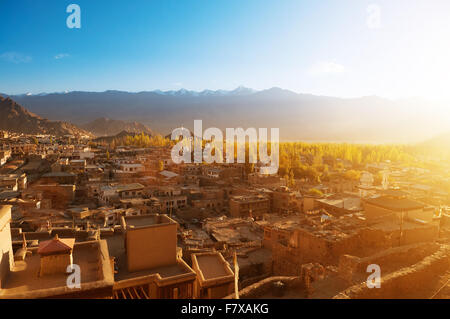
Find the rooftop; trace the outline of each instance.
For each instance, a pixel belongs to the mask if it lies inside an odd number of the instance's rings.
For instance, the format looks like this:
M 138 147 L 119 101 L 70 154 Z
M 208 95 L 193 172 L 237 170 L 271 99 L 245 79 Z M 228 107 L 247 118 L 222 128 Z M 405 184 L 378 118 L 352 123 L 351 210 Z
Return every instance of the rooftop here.
M 67 275 L 63 273 L 59 274 L 45 275 L 41 277 L 38 276 L 40 267 L 40 257 L 37 253 L 37 248 L 29 248 L 32 254 L 23 261 L 16 261 L 14 267 L 10 273 L 0 292 L 0 299 L 5 298 L 9 299 L 14 298 L 43 298 L 53 296 L 59 296 L 89 289 L 95 289 L 105 287 L 112 286 L 114 282 L 107 246 L 105 241 L 92 241 L 88 242 L 80 243 L 75 244 L 73 252 L 73 263 L 79 265 L 81 269 L 81 289 L 70 289 L 67 285 Z
M 127 191 L 129 191 L 139 189 L 143 189 L 144 187 L 142 184 L 138 183 L 134 183 L 132 184 L 120 185 L 112 187 L 118 192 Z
M 405 192 L 397 189 L 385 189 L 387 190 L 383 190 L 382 193 L 387 196 L 394 197 L 404 197 L 408 195 L 409 194 Z
M 363 214 L 359 213 L 353 213 L 344 215 L 337 218 L 328 218 L 324 219 L 322 211 L 317 211 L 314 215 L 308 216 L 299 214 L 285 217 L 277 216 L 270 216 L 264 221 L 257 221 L 259 225 L 282 231 L 293 231 L 298 230 L 305 231 L 316 237 L 328 240 L 338 240 L 346 238 L 355 234 L 363 227 L 365 226 L 365 220 L 360 218 Z
M 44 174 L 43 177 L 73 177 L 77 175 L 67 172 L 52 172 L 50 173 Z
M 216 279 L 226 277 L 233 279 L 234 275 L 230 268 L 228 264 L 223 257 L 219 252 L 201 253 L 191 255 L 193 264 L 197 266 L 201 273 L 201 278 L 206 281 L 207 280 Z
M 243 202 L 255 202 L 268 200 L 268 198 L 262 195 L 242 195 L 240 196 L 232 196 L 230 199 L 234 201 Z
M 404 211 L 420 209 L 424 208 L 426 205 L 416 201 L 405 198 L 393 198 L 389 196 L 379 196 L 381 197 L 366 199 L 365 202 L 379 207 L 395 211 Z
M 175 277 L 175 278 L 187 276 L 195 276 L 195 274 L 191 268 L 185 263 L 180 261 L 172 265 L 163 266 L 150 269 L 147 269 L 129 273 L 127 265 L 127 258 L 124 243 L 124 238 L 122 233 L 115 233 L 114 235 L 106 237 L 110 256 L 115 258 L 116 270 L 115 278 L 116 282 L 119 281 L 132 279 L 154 275 L 159 275 L 161 280 L 169 280 Z
M 241 244 L 247 242 L 260 242 L 263 236 L 262 232 L 257 228 L 253 227 L 252 222 L 238 218 L 227 218 L 225 219 L 209 218 L 205 220 L 204 226 L 204 230 L 210 234 L 216 241 L 221 242 L 225 242 L 229 244 Z
M 172 219 L 166 215 L 152 214 L 153 215 L 132 216 L 128 216 L 124 217 L 125 225 L 126 228 L 145 227 L 158 225 L 169 224 L 175 224 L 176 222 Z
M 328 205 L 333 206 L 337 208 L 342 208 L 347 210 L 356 211 L 361 211 L 362 209 L 360 204 L 361 204 L 360 198 L 352 197 L 348 197 L 344 198 L 332 198 L 318 199 L 315 201 Z
M 160 174 L 167 178 L 172 178 L 178 176 L 178 174 L 170 171 L 164 170 L 160 172 Z
M 0 230 L 3 229 L 3 228 L 5 224 L 10 222 L 10 218 L 11 208 L 13 206 L 7 205 L 2 205 L 4 206 L 0 206 Z

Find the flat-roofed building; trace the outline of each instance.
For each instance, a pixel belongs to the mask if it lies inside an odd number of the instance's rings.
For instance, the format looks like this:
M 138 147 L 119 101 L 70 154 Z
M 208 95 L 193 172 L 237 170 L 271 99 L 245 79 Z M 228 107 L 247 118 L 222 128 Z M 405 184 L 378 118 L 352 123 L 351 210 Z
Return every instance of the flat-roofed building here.
M 215 179 L 225 179 L 237 177 L 238 178 L 242 178 L 244 170 L 243 171 L 243 166 L 242 166 L 238 164 L 237 165 L 229 164 L 231 165 L 211 166 L 202 166 L 201 171 L 202 169 L 202 175 L 208 177 L 206 178 Z
M 27 175 L 24 173 L 20 174 L 12 174 L 0 175 L 0 189 L 5 188 L 11 190 L 23 190 L 27 188 Z
M 273 211 L 278 213 L 296 209 L 298 208 L 297 199 L 296 195 L 294 192 L 290 191 L 288 187 L 283 186 L 276 189 L 272 194 L 272 205 Z
M 45 174 L 41 177 L 40 182 L 43 184 L 51 184 L 55 183 L 60 184 L 75 184 L 76 180 L 76 175 L 68 172 L 53 172 Z
M 182 194 L 182 192 L 180 189 L 171 187 L 161 187 L 154 192 L 153 195 L 159 202 L 161 207 L 161 211 L 165 213 L 169 214 L 183 208 L 187 207 L 187 196 Z
M 333 214 L 335 216 L 341 216 L 345 214 L 357 213 L 363 210 L 361 206 L 361 200 L 359 197 L 345 196 L 331 196 L 329 197 L 316 199 L 317 206 L 324 209 L 328 212 Z
M 230 215 L 233 217 L 237 217 L 244 218 L 251 217 L 257 219 L 262 218 L 263 214 L 269 213 L 270 209 L 270 200 L 266 196 L 260 195 L 250 195 L 246 196 L 235 196 L 231 197 L 229 202 L 230 210 Z
M 3 190 L 14 191 L 18 191 L 18 186 L 17 177 L 13 175 L 3 175 L 1 176 L 0 177 L 0 189 Z
M 174 179 L 178 178 L 179 176 L 180 175 L 176 173 L 171 171 L 166 170 L 162 170 L 164 171 L 159 172 L 160 177 L 161 177 L 167 180 Z
M 10 223 L 11 219 L 11 205 L 7 205 L 3 206 L 0 206 L 0 291 L 5 284 L 5 281 L 10 271 L 14 265 L 14 260 L 12 244 Z
M 395 219 L 399 220 L 405 218 L 412 220 L 417 220 L 428 223 L 433 221 L 434 212 L 434 208 L 426 205 L 420 202 L 407 198 L 403 192 L 394 192 L 390 191 L 379 197 L 366 199 L 363 202 L 366 218 L 371 219 L 382 218 L 382 217 Z
M 63 273 L 58 267 L 58 271 L 47 271 L 41 272 L 42 262 L 41 257 L 38 252 L 39 248 L 35 247 L 26 248 L 26 253 L 23 260 L 17 260 L 12 268 L 0 290 L 0 299 L 23 299 L 46 298 L 111 298 L 113 294 L 114 276 L 106 242 L 105 240 L 76 243 L 73 246 L 73 264 L 79 266 L 80 281 L 79 289 L 75 286 L 69 286 L 70 278 L 67 277 L 72 273 Z M 49 266 L 45 262 L 43 266 Z
M 193 270 L 197 273 L 197 278 L 195 288 L 195 294 L 197 298 L 206 299 L 217 299 L 222 298 L 232 293 L 234 288 L 234 274 L 229 265 L 220 252 L 207 252 L 203 253 L 191 254 Z
M 144 165 L 138 163 L 134 163 L 128 164 L 129 163 L 119 164 L 119 170 L 126 173 L 137 173 L 142 172 L 145 170 Z
M 75 194 L 76 186 L 72 184 L 42 184 L 38 185 L 34 185 L 33 188 L 38 191 L 42 191 L 43 198 L 51 200 L 52 208 L 56 208 L 65 209 L 69 204 L 73 202 L 75 198 Z
M 10 145 L 11 151 L 11 153 L 16 155 L 19 154 L 26 154 L 35 153 L 37 149 L 37 145 L 36 144 L 26 143 L 19 143 L 17 144 L 12 144 Z
M 126 232 L 127 267 L 130 272 L 135 271 L 173 264 L 176 262 L 177 236 L 177 222 L 164 215 L 155 214 L 141 217 L 143 218 L 128 217 L 124 217 Z M 147 253 L 151 250 L 151 254 Z
M 73 169 L 78 170 L 84 171 L 86 167 L 87 164 L 85 159 L 82 159 L 76 160 L 75 159 L 70 161 L 70 165 Z
M 272 175 L 257 173 L 250 173 L 252 174 L 248 174 L 248 182 L 253 185 L 261 185 L 280 186 L 286 186 L 286 179 L 282 178 L 277 175 Z
M 16 211 L 20 212 L 23 216 L 27 215 L 27 214 L 30 210 L 39 209 L 41 208 L 41 200 L 31 199 L 12 198 L 6 201 L 5 200 L 5 204 L 14 206 L 13 207 L 13 212 Z
M 155 214 L 142 216 L 129 216 L 121 218 L 125 240 L 117 235 L 107 238 L 111 255 L 115 257 L 116 279 L 114 290 L 114 297 L 120 299 L 135 299 L 139 298 L 156 299 L 189 299 L 194 298 L 194 285 L 196 274 L 181 258 L 180 251 L 177 247 L 177 230 L 178 224 L 168 216 Z
M 131 183 L 133 184 L 128 184 L 109 186 L 104 186 L 100 187 L 99 196 L 100 202 L 103 204 L 108 204 L 114 202 L 118 202 L 122 199 L 142 197 L 144 188 L 144 185 L 137 183 Z
M 3 166 L 11 157 L 11 150 L 4 150 L 0 151 L 0 166 Z
M 93 153 L 89 148 L 87 148 L 82 150 L 78 152 L 76 152 L 74 153 L 74 157 L 79 158 L 81 160 L 94 159 L 95 155 L 94 151 Z

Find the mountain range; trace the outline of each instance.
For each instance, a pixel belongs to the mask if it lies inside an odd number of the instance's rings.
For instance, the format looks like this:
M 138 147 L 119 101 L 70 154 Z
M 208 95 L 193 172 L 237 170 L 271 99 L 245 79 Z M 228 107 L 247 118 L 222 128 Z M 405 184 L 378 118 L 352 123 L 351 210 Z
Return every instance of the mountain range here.
M 442 156 L 446 157 L 450 159 L 450 132 L 446 132 L 448 133 L 441 134 L 423 142 L 417 144 L 419 150 L 424 154 L 434 156 L 438 156 L 442 159 Z
M 148 91 L 135 93 L 122 91 L 88 92 L 77 91 L 34 95 L 30 94 L 15 95 L 11 97 L 29 110 L 52 120 L 66 120 L 88 129 L 84 124 L 99 118 L 112 118 L 127 122 L 138 122 L 164 135 L 169 134 L 174 128 L 182 126 L 192 129 L 194 119 L 203 119 L 203 129 L 210 127 L 218 127 L 224 131 L 226 127 L 280 128 L 280 140 L 323 141 L 369 143 L 399 143 L 423 141 L 448 130 L 448 122 L 450 118 L 450 108 L 443 104 L 417 99 L 390 100 L 374 96 L 355 98 L 342 98 L 302 94 L 279 88 L 275 88 L 259 91 L 243 87 L 232 90 L 206 90 L 199 92 L 182 89 L 177 91 Z M 96 134 L 111 134 L 106 130 L 99 130 Z
M 49 134 L 57 136 L 71 135 L 80 136 L 80 135 L 93 136 L 90 132 L 84 130 L 70 123 L 61 121 L 50 121 L 39 116 L 29 111 L 8 97 L 4 98 L 0 96 L 0 130 L 4 130 L 17 133 L 32 134 Z
M 92 133 L 98 137 L 105 136 L 112 136 L 116 135 L 121 132 L 136 133 L 144 133 L 151 136 L 153 133 L 151 129 L 147 126 L 135 121 L 133 122 L 128 122 L 119 120 L 115 120 L 107 118 L 102 117 L 95 120 L 86 124 L 79 126 L 82 128 Z

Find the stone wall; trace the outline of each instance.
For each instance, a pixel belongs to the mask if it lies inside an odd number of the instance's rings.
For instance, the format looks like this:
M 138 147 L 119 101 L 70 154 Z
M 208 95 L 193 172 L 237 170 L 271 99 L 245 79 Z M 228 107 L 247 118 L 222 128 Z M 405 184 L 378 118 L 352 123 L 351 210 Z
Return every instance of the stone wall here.
M 412 266 L 406 267 L 385 276 L 382 275 L 380 288 L 369 288 L 365 282 L 351 287 L 336 295 L 333 299 L 376 299 L 381 298 L 385 299 L 398 298 L 429 298 L 434 292 L 434 284 L 440 275 L 449 270 L 450 266 L 450 246 L 446 245 L 442 245 L 435 253 L 425 258 Z
M 393 247 L 399 246 L 400 242 L 400 234 L 399 230 L 391 231 L 384 231 L 379 229 L 367 227 L 352 235 L 344 235 L 341 237 L 328 239 L 324 237 L 319 237 L 308 231 L 301 229 L 297 229 L 288 234 L 286 239 L 281 239 L 282 236 L 286 237 L 285 232 L 278 234 L 277 230 L 272 230 L 270 238 L 264 238 L 264 246 L 272 250 L 273 256 L 273 271 L 275 275 L 294 276 L 298 276 L 302 264 L 312 262 L 317 262 L 324 265 L 338 265 L 341 255 L 351 255 L 361 257 L 366 257 Z M 407 245 L 424 242 L 430 242 L 437 238 L 438 228 L 433 225 L 404 230 L 400 245 Z
M 275 275 L 299 275 L 301 265 L 305 263 L 316 262 L 325 265 L 332 265 L 337 264 L 340 256 L 346 253 L 355 253 L 360 250 L 361 244 L 359 237 L 355 235 L 341 238 L 338 240 L 332 240 L 316 236 L 309 232 L 300 229 L 293 235 L 298 237 L 294 242 L 298 243 L 297 247 L 293 246 L 289 241 L 283 243 L 275 239 L 271 241 L 271 245 L 274 263 L 273 267 Z
M 352 284 L 359 280 L 360 281 L 368 277 L 367 269 L 368 265 L 375 264 L 380 266 L 382 276 L 384 272 L 389 272 L 396 268 L 399 265 L 408 265 L 418 262 L 424 258 L 438 251 L 439 245 L 434 243 L 419 243 L 421 244 L 416 244 L 391 248 L 367 257 L 360 258 L 355 256 L 347 255 L 341 255 L 339 262 L 338 273 L 340 277 Z
M 11 206 L 0 206 L 0 290 L 2 286 L 2 281 L 6 278 L 10 270 L 14 266 L 13 251 L 12 246 L 10 225 L 11 215 Z

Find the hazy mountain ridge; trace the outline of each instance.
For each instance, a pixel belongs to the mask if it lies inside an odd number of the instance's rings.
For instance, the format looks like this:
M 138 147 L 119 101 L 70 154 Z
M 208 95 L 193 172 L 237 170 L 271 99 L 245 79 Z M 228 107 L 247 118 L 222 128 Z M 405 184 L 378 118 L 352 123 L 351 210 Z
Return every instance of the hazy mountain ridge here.
M 107 143 L 109 144 L 113 142 L 114 140 L 119 139 L 119 140 L 128 136 L 132 136 L 133 137 L 141 133 L 132 132 L 122 131 L 114 135 L 108 136 L 101 136 L 94 139 L 93 140 L 94 142 L 103 143 Z
M 425 150 L 430 151 L 444 151 L 450 153 L 450 130 L 449 132 L 442 134 L 436 136 L 423 142 L 417 144 L 421 147 Z
M 81 126 L 84 129 L 92 133 L 97 136 L 113 136 L 123 131 L 131 133 L 144 133 L 148 135 L 153 135 L 152 130 L 147 126 L 141 123 L 135 121 L 133 122 L 129 122 L 118 120 L 111 119 L 102 117 Z
M 168 134 L 176 127 L 183 126 L 192 129 L 194 119 L 202 119 L 204 129 L 208 127 L 217 127 L 223 130 L 227 127 L 253 127 L 280 128 L 280 136 L 282 140 L 369 142 L 414 142 L 427 139 L 446 130 L 450 116 L 449 108 L 439 106 L 436 113 L 432 113 L 427 102 L 417 99 L 394 101 L 372 96 L 348 99 L 297 93 L 279 88 L 257 91 L 240 87 L 232 91 L 221 90 L 196 92 L 185 90 L 161 92 L 157 91 L 132 93 L 120 91 L 55 93 L 44 95 L 21 95 L 13 98 L 32 111 L 54 120 L 68 120 L 77 124 L 85 123 L 97 118 L 105 117 L 129 121 L 138 121 L 163 134 Z
M 49 134 L 58 136 L 71 135 L 84 135 L 91 136 L 91 133 L 79 128 L 71 123 L 59 121 L 50 121 L 39 116 L 29 111 L 10 98 L 4 98 L 0 96 L 0 129 L 12 132 L 30 134 Z

